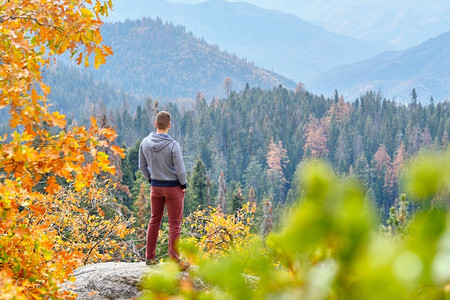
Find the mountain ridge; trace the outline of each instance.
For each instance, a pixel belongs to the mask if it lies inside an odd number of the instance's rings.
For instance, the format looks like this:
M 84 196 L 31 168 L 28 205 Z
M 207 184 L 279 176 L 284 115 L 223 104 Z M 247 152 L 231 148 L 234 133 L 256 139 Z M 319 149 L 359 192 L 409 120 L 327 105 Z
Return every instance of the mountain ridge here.
M 402 51 L 387 51 L 372 58 L 355 63 L 335 68 L 321 74 L 309 82 L 306 87 L 317 93 L 330 94 L 335 88 L 346 97 L 355 98 L 369 90 L 381 90 L 384 96 L 402 101 L 409 101 L 412 89 L 423 99 L 432 97 L 439 101 L 447 100 L 450 95 L 450 31 L 432 38 L 420 44 Z
M 386 49 L 386 45 L 360 40 L 326 31 L 296 16 L 273 10 L 266 10 L 250 4 L 241 2 L 231 3 L 221 0 L 211 0 L 196 4 L 175 3 L 161 0 L 146 1 L 140 0 L 135 1 L 132 9 L 127 1 L 119 0 L 115 3 L 117 10 L 110 15 L 110 20 L 122 20 L 127 18 L 150 17 L 158 17 L 177 25 L 181 25 L 198 37 L 202 37 L 209 43 L 218 45 L 222 49 L 253 61 L 258 65 L 281 74 L 296 81 L 304 81 L 328 69 L 346 63 L 354 62 L 377 54 Z
M 88 71 L 95 79 L 111 83 L 118 89 L 139 97 L 151 97 L 164 101 L 179 98 L 195 98 L 198 91 L 204 93 L 206 97 L 225 96 L 224 83 L 225 79 L 231 78 L 232 89 L 237 90 L 243 89 L 247 83 L 251 86 L 258 86 L 266 89 L 281 85 L 291 88 L 296 87 L 294 82 L 282 76 L 259 67 L 236 56 L 220 50 L 218 46 L 212 46 L 188 33 L 182 26 L 174 26 L 164 22 L 160 19 L 143 18 L 139 20 L 111 23 L 105 23 L 102 27 L 102 33 L 105 44 L 111 46 L 114 53 L 98 70 L 92 70 Z
M 448 24 L 450 20 L 450 7 L 446 0 L 437 0 L 433 1 L 419 0 L 412 1 L 402 0 L 369 0 L 359 1 L 351 0 L 347 1 L 337 0 L 318 0 L 314 1 L 306 0 L 245 0 L 245 1 L 266 9 L 274 9 L 293 14 L 309 22 L 334 33 L 342 34 L 356 38 L 365 39 L 389 43 L 397 50 L 403 50 L 420 43 L 433 36 L 438 35 L 448 30 Z M 191 0 L 176 0 L 183 2 L 200 2 Z M 227 0 L 234 2 L 243 0 Z M 360 22 L 363 17 L 365 22 Z

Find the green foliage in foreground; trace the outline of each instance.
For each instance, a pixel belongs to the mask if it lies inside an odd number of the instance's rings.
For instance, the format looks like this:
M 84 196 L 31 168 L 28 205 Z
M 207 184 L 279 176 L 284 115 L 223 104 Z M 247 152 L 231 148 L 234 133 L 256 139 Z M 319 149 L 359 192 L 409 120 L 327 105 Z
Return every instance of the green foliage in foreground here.
M 450 151 L 442 153 L 422 155 L 409 164 L 404 182 L 409 197 L 425 203 L 416 204 L 421 208 L 407 221 L 407 235 L 388 234 L 380 229 L 369 209 L 364 206 L 364 193 L 357 182 L 350 179 L 338 179 L 327 164 L 313 161 L 305 166 L 300 184 L 305 189 L 302 197 L 286 218 L 281 230 L 270 234 L 264 242 L 258 238 L 249 241 L 246 253 L 234 251 L 222 259 L 197 260 L 198 268 L 192 268 L 189 278 L 200 278 L 211 287 L 202 291 L 195 291 L 178 272 L 173 272 L 173 266 L 167 264 L 170 272 L 148 277 L 143 285 L 150 290 L 143 295 L 148 299 L 165 299 L 173 297 L 186 299 L 450 299 L 450 213 L 445 202 L 449 202 L 450 172 Z M 199 252 L 185 241 L 182 249 L 185 255 L 192 256 L 194 261 Z M 159 283 L 151 284 L 156 279 Z

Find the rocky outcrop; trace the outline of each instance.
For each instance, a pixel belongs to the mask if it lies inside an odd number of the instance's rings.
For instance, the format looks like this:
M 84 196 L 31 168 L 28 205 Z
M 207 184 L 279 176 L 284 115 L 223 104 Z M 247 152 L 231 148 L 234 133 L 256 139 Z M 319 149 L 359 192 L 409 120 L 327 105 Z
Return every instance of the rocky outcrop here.
M 147 266 L 144 262 L 132 263 L 118 262 L 120 263 L 109 262 L 107 263 L 101 263 L 84 266 L 79 268 L 74 272 L 75 282 L 69 282 L 65 284 L 63 288 L 78 294 L 78 300 L 101 300 L 112 299 L 116 300 L 133 299 L 137 299 L 141 292 L 140 283 L 145 276 L 152 273 L 161 271 L 161 265 Z M 194 284 L 197 288 L 201 289 L 201 283 Z M 187 273 L 180 273 L 180 276 L 187 276 Z
M 71 291 L 78 294 L 78 300 L 124 300 L 137 299 L 144 291 L 141 284 L 144 278 L 148 275 L 162 274 L 167 263 L 162 263 L 148 267 L 144 262 L 131 263 L 121 262 L 109 262 L 89 265 L 78 268 L 73 274 L 75 278 L 75 282 L 66 282 L 61 288 Z M 194 290 L 198 291 L 202 291 L 209 288 L 202 279 L 194 275 L 197 267 L 192 265 L 188 271 L 179 273 L 178 278 L 181 281 L 190 282 Z M 245 274 L 242 274 L 245 281 L 251 288 L 255 288 L 259 280 L 257 277 Z

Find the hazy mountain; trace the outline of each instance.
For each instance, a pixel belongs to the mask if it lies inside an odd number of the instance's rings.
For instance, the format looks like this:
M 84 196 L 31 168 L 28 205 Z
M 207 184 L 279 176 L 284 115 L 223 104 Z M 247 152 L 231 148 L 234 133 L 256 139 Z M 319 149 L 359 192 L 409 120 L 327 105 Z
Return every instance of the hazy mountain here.
M 400 50 L 416 45 L 432 37 L 450 30 L 450 6 L 448 0 L 435 0 L 431 1 L 423 0 L 343 0 L 319 0 L 315 1 L 295 0 L 295 10 L 297 14 L 318 25 L 330 31 L 355 37 L 365 39 L 378 40 L 391 43 Z
M 369 90 L 380 90 L 384 96 L 402 101 L 410 101 L 412 89 L 415 88 L 419 100 L 426 102 L 433 96 L 436 101 L 448 100 L 450 96 L 450 31 L 428 40 L 419 45 L 403 51 L 393 52 L 386 52 L 373 58 L 356 63 L 336 68 L 320 75 L 306 85 L 308 90 L 329 95 L 336 89 L 350 100 Z
M 223 0 L 212 0 L 197 4 L 174 3 L 161 0 L 115 0 L 114 5 L 114 10 L 109 20 L 123 20 L 127 18 L 138 18 L 144 16 L 158 16 L 175 24 L 181 24 L 198 37 L 203 37 L 208 43 L 217 44 L 223 49 L 248 59 L 265 68 L 275 71 L 296 81 L 303 81 L 333 67 L 367 58 L 379 53 L 387 48 L 380 43 L 369 42 L 331 33 L 307 22 L 296 16 L 273 10 L 266 10 L 247 3 L 230 3 Z
M 275 9 L 296 15 L 329 31 L 363 39 L 384 41 L 391 44 L 400 50 L 419 44 L 429 38 L 450 30 L 450 6 L 448 0 L 416 0 L 412 1 L 408 0 L 317 0 L 313 1 L 307 0 L 228 0 L 232 2 L 247 2 L 268 9 Z M 174 1 L 194 3 L 202 2 L 202 0 L 171 0 Z
M 197 92 L 203 92 L 207 97 L 216 96 L 220 97 L 225 95 L 224 82 L 226 78 L 232 78 L 231 89 L 240 91 L 247 84 L 268 89 L 281 84 L 289 88 L 295 87 L 295 83 L 279 75 L 256 66 L 228 53 L 220 51 L 217 46 L 212 46 L 186 32 L 183 27 L 164 24 L 160 19 L 156 20 L 145 18 L 140 20 L 111 23 L 106 23 L 101 29 L 105 44 L 111 46 L 114 52 L 113 56 L 107 58 L 107 62 L 97 70 L 93 69 L 89 71 L 95 79 L 108 82 L 118 89 L 122 90 L 139 97 L 150 97 L 162 100 L 173 100 L 179 97 L 195 98 Z

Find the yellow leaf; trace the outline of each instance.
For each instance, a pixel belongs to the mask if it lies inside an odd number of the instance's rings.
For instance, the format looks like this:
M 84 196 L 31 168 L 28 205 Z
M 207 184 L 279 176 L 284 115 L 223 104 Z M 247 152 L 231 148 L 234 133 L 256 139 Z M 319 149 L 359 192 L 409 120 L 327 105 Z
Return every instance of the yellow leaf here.
M 41 87 L 43 91 L 45 96 L 48 96 L 46 95 L 50 94 L 51 88 L 48 86 L 42 83 L 41 86 Z

